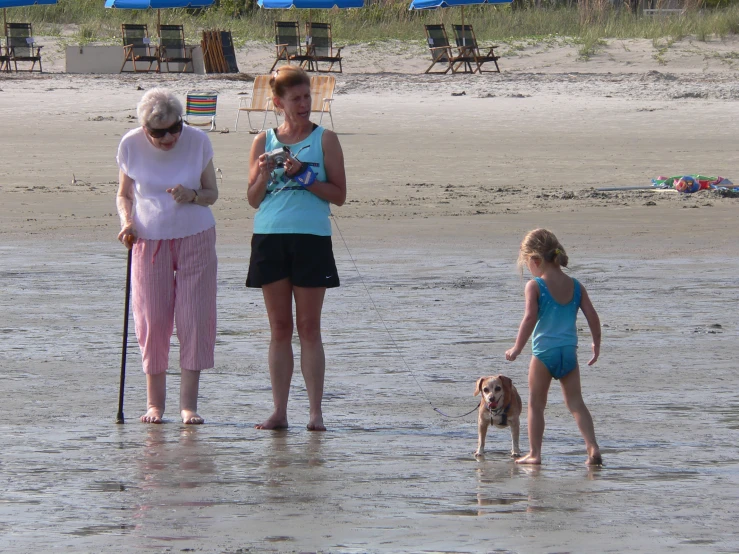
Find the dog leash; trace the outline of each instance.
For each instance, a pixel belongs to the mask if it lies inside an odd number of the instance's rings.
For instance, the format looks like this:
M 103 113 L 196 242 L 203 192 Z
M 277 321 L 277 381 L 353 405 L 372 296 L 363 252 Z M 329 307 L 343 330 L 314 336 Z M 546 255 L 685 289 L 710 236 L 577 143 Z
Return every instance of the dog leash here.
M 346 249 L 353 266 L 364 287 L 368 297 L 389 337 L 395 348 L 397 353 L 403 364 L 416 383 L 423 395 L 434 411 L 444 417 L 452 419 L 465 417 L 478 409 L 479 403 L 470 411 L 460 415 L 448 415 L 435 406 L 426 393 L 408 364 L 387 325 L 382 317 L 381 313 L 374 301 L 353 257 L 346 241 L 344 238 L 335 216 L 331 213 L 331 217 Z

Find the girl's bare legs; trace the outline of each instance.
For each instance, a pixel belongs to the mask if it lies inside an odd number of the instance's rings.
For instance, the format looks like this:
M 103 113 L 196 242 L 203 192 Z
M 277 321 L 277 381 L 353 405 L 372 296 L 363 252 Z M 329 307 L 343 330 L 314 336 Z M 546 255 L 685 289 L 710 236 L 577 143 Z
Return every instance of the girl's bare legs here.
M 315 431 L 326 431 L 322 415 L 322 399 L 324 387 L 325 365 L 325 358 L 321 335 L 321 314 L 326 288 L 315 288 L 293 287 L 296 304 L 296 320 L 301 349 L 301 369 L 305 382 L 310 405 L 309 421 L 307 425 L 308 430 Z
M 583 400 L 581 392 L 581 385 L 579 367 L 576 367 L 573 371 L 569 373 L 560 380 L 566 406 L 575 419 L 577 425 L 585 441 L 588 454 L 587 465 L 602 465 L 602 459 L 595 435 L 594 431 L 594 427 L 591 415 Z
M 201 424 L 205 421 L 197 412 L 199 388 L 200 371 L 186 370 L 181 370 L 180 403 L 181 417 L 184 424 Z
M 146 374 L 147 386 L 147 412 L 141 416 L 140 421 L 146 423 L 150 423 L 161 424 L 165 408 L 166 390 L 166 372 L 155 374 Z
M 552 378 L 545 365 L 539 360 L 532 356 L 529 369 L 529 397 L 527 422 L 530 450 L 528 454 L 516 460 L 516 464 L 541 464 L 541 450 L 545 426 L 544 413 L 547 401 L 548 393 Z
M 293 325 L 292 312 L 292 285 L 288 278 L 262 286 L 264 298 L 269 320 L 271 335 L 268 360 L 273 397 L 274 411 L 272 415 L 262 423 L 255 425 L 256 429 L 283 429 L 288 427 L 287 408 L 290 385 L 294 366 L 292 344 Z

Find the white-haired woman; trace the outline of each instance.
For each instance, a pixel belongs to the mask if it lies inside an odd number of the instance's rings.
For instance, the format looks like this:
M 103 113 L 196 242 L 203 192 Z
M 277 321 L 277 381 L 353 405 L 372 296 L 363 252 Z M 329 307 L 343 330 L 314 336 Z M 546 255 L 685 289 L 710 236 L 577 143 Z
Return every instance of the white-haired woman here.
M 134 320 L 147 381 L 147 411 L 140 417 L 144 423 L 161 423 L 165 407 L 166 383 L 170 339 L 175 322 L 180 346 L 181 385 L 180 392 L 180 411 L 183 424 L 201 424 L 204 420 L 197 412 L 200 371 L 213 367 L 216 330 L 216 276 L 217 270 L 215 221 L 209 206 L 216 202 L 218 194 L 211 142 L 204 132 L 184 124 L 182 118 L 182 104 L 167 89 L 155 88 L 146 92 L 137 106 L 138 119 L 141 126 L 128 132 L 121 140 L 118 151 L 119 181 L 117 206 L 122 228 L 117 238 L 129 248 L 133 248 L 132 267 L 132 292 Z

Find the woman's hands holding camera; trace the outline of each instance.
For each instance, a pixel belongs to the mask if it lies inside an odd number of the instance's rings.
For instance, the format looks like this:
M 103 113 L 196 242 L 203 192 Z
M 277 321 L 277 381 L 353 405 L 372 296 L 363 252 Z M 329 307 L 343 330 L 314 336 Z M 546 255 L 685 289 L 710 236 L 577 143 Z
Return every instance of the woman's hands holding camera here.
M 274 162 L 271 158 L 268 153 L 264 153 L 258 157 L 258 166 L 260 173 L 269 178 L 271 174 L 274 170 L 276 166 Z

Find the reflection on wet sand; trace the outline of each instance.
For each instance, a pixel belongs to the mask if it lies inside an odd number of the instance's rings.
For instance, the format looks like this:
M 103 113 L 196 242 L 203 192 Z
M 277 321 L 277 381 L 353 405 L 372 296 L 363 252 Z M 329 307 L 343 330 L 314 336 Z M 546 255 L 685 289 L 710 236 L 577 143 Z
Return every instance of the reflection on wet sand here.
M 201 406 L 209 422 L 205 426 L 114 424 L 121 288 L 111 289 L 109 276 L 120 265 L 114 255 L 97 255 L 98 266 L 75 260 L 60 250 L 16 253 L 29 278 L 0 281 L 2 289 L 34 306 L 48 296 L 59 299 L 62 315 L 49 314 L 47 338 L 40 322 L 0 296 L 7 328 L 26 328 L 17 338 L 0 335 L 1 347 L 23 346 L 25 355 L 6 367 L 7 417 L 0 425 L 4 490 L 0 494 L 0 551 L 46 551 L 60 544 L 81 552 L 201 549 L 210 552 L 253 551 L 416 552 L 427 546 L 439 551 L 480 551 L 479 536 L 495 536 L 498 550 L 585 552 L 593 541 L 636 552 L 690 551 L 707 546 L 729 552 L 739 549 L 735 492 L 739 482 L 738 445 L 731 438 L 736 426 L 735 360 L 721 333 L 693 333 L 716 320 L 724 330 L 734 329 L 735 309 L 717 286 L 704 296 L 701 288 L 725 279 L 725 267 L 687 260 L 675 263 L 619 260 L 619 279 L 599 282 L 607 348 L 600 367 L 583 372 L 583 392 L 593 414 L 607 465 L 601 469 L 584 467 L 584 444 L 559 394 L 550 395 L 542 466 L 515 466 L 506 441 L 492 441 L 483 459 L 475 460 L 476 418 L 442 419 L 427 406 L 367 304 L 366 292 L 354 283 L 326 303 L 327 390 L 325 412 L 330 431 L 318 434 L 305 431 L 297 414 L 307 413 L 307 395 L 298 381 L 290 392 L 296 427 L 284 431 L 256 432 L 251 423 L 271 407 L 262 315 L 244 302 L 243 290 L 224 286 L 220 299 L 225 326 L 244 327 L 244 333 L 220 336 L 217 369 L 203 376 Z M 526 363 L 505 365 L 494 354 L 504 346 L 489 329 L 493 320 L 500 336 L 516 333 L 521 281 L 489 278 L 509 270 L 475 262 L 477 256 L 459 250 L 431 259 L 422 252 L 385 248 L 366 257 L 385 260 L 366 279 L 382 283 L 371 290 L 394 338 L 429 397 L 444 411 L 462 414 L 471 400 L 470 389 L 478 375 L 500 370 L 511 374 L 525 399 Z M 668 270 L 690 275 L 699 269 L 702 276 L 666 321 L 664 311 L 672 286 L 660 278 Z M 142 374 L 132 369 L 127 382 L 126 400 L 129 411 L 146 404 Z M 221 256 L 220 278 L 229 283 L 244 280 L 240 263 L 229 264 L 228 248 Z M 59 280 L 76 278 L 79 264 L 87 301 L 81 305 Z M 63 265 L 64 272 L 33 272 L 34 260 L 43 254 Z M 455 288 L 453 298 L 441 292 L 463 273 L 476 287 Z M 697 370 L 702 375 L 687 410 L 684 384 L 694 381 Z M 639 287 L 646 291 L 634 300 L 622 291 Z M 134 344 L 129 367 L 137 367 Z M 523 424 L 522 449 L 528 444 Z

